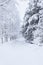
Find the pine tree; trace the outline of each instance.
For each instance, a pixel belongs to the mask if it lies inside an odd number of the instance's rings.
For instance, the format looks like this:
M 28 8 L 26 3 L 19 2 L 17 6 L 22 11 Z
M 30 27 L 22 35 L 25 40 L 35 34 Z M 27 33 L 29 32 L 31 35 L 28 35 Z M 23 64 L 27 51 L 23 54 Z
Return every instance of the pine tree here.
M 40 12 L 39 14 L 40 10 L 42 10 L 43 9 L 40 5 L 40 1 L 38 0 L 33 0 L 33 3 L 29 2 L 29 7 L 28 7 L 24 17 L 24 22 L 22 28 L 22 33 L 25 39 L 30 42 L 34 40 L 34 33 L 33 32 L 37 30 L 38 25 L 40 18 Z M 32 6 L 32 4 L 33 4 L 33 5 Z

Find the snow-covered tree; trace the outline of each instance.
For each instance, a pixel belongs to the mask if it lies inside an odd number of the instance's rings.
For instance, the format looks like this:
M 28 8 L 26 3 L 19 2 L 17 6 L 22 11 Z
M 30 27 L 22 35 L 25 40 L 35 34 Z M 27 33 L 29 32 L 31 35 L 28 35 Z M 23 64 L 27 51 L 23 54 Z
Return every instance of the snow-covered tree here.
M 42 19 L 41 15 L 43 14 L 39 13 L 43 10 L 43 6 L 41 5 L 41 1 L 39 0 L 30 0 L 30 2 L 28 4 L 29 7 L 27 9 L 24 17 L 24 21 L 22 27 L 22 33 L 26 40 L 30 42 L 31 44 L 32 42 L 35 38 L 34 35 L 35 31 L 39 28 L 39 24 L 41 17 Z
M 3 42 L 3 36 L 6 42 L 7 40 L 8 42 L 8 38 L 12 38 L 12 39 L 17 37 L 19 33 L 20 28 L 19 30 L 20 26 L 20 22 L 19 13 L 15 4 L 16 4 L 16 1 L 14 0 L 0 0 L 0 32 L 1 30 L 0 35 L 1 40 L 2 38 L 2 44 Z

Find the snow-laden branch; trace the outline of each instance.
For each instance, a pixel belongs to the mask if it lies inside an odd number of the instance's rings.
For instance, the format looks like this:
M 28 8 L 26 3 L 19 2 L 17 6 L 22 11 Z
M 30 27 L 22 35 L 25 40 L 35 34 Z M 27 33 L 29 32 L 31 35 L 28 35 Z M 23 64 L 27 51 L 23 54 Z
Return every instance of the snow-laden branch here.
M 1 3 L 0 2 L 0 6 L 4 6 L 2 5 L 7 4 L 12 0 L 7 0 L 5 1 Z

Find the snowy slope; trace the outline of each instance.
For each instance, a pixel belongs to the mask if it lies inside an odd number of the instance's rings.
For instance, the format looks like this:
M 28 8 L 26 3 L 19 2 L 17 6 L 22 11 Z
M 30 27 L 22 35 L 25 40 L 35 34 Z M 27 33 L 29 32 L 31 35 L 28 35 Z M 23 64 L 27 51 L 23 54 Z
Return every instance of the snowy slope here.
M 0 65 L 43 65 L 43 47 L 36 46 L 34 45 L 26 44 L 22 45 L 22 44 L 17 45 L 19 44 L 15 44 L 15 46 L 12 46 L 8 44 L 10 43 L 6 43 L 0 46 Z

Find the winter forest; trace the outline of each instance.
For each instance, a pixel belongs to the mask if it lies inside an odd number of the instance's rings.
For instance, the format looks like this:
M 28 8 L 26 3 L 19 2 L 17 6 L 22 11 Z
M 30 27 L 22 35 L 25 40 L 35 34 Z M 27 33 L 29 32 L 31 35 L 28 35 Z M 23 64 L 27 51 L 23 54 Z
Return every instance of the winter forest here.
M 41 45 L 39 44 L 43 44 L 43 1 L 41 0 L 33 0 L 28 1 L 26 0 L 26 4 L 25 1 L 25 0 L 23 2 L 23 4 L 21 0 L 21 7 L 20 5 L 20 1 L 18 0 L 0 0 L 0 39 L 1 43 L 7 42 L 13 40 L 19 39 L 20 38 L 24 39 L 23 43 L 25 41 L 27 43 L 36 44 Z M 23 5 L 23 9 L 22 7 Z M 31 2 L 32 1 L 32 4 Z
M 43 65 L 43 0 L 0 0 L 0 65 Z
M 7 40 L 13 40 L 17 38 L 19 34 L 20 26 L 20 20 L 21 22 L 19 15 L 19 13 L 17 9 L 16 4 L 17 4 L 15 0 L 0 0 L 0 38 L 2 43 L 7 42 L 9 41 Z

